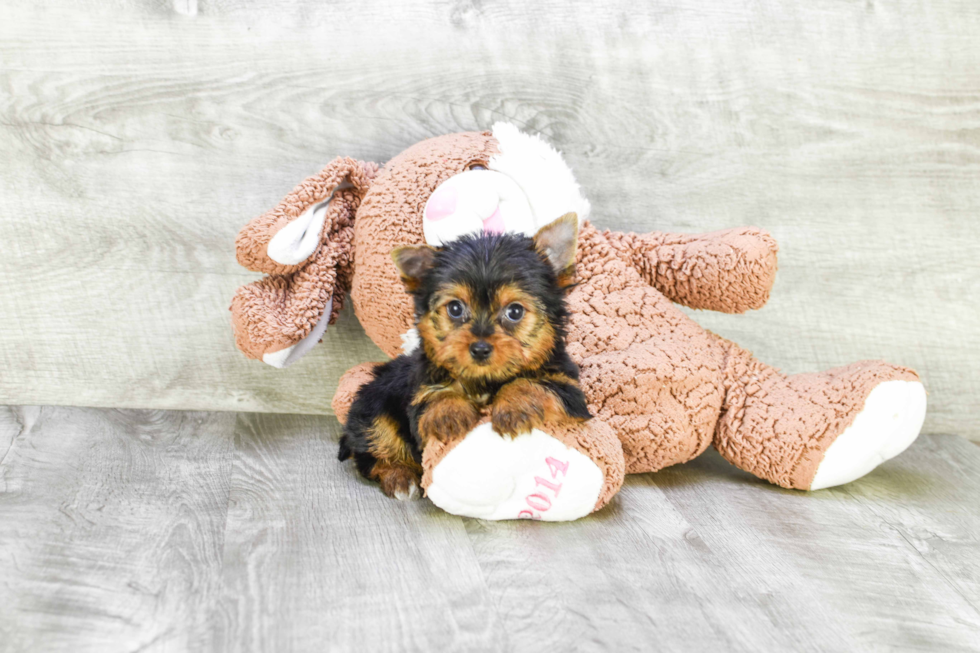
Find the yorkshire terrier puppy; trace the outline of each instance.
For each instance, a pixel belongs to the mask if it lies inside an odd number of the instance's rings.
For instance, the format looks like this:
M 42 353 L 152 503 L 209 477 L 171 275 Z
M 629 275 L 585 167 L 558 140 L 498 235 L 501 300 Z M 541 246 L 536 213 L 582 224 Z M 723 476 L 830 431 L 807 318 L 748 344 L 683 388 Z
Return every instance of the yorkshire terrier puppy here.
M 567 214 L 539 231 L 533 239 L 519 234 L 487 234 L 462 237 L 444 247 L 414 246 L 397 248 L 392 255 L 407 291 L 414 297 L 416 324 L 422 346 L 374 369 L 374 379 L 361 387 L 352 405 L 340 443 L 339 460 L 353 458 L 362 476 L 379 482 L 386 495 L 402 500 L 417 497 L 422 470 L 421 453 L 430 438 L 446 441 L 469 432 L 488 411 L 495 432 L 510 438 L 548 423 L 591 418 L 584 395 L 578 384 L 579 370 L 567 355 L 564 338 L 568 313 L 564 296 L 572 283 L 578 228 L 577 215 Z

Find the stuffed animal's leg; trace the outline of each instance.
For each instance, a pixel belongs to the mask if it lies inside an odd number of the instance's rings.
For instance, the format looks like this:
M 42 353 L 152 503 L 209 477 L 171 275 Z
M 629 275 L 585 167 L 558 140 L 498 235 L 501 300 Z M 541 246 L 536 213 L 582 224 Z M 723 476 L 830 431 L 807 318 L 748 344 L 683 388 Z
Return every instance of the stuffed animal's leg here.
M 925 415 L 926 397 L 924 388 L 914 371 L 879 361 L 866 361 L 814 374 L 785 375 L 753 358 L 749 353 L 731 343 L 725 365 L 724 378 L 726 396 L 713 444 L 725 458 L 740 468 L 783 487 L 812 490 L 848 483 L 868 473 L 880 464 L 904 451 L 918 435 Z
M 445 443 L 431 438 L 424 451 L 422 485 L 429 499 L 437 506 L 453 514 L 491 520 L 524 519 L 563 521 L 578 519 L 605 506 L 618 491 L 624 481 L 625 465 L 622 447 L 614 431 L 598 418 L 587 421 L 548 425 L 513 438 L 499 436 L 488 421 L 479 425 L 464 437 Z

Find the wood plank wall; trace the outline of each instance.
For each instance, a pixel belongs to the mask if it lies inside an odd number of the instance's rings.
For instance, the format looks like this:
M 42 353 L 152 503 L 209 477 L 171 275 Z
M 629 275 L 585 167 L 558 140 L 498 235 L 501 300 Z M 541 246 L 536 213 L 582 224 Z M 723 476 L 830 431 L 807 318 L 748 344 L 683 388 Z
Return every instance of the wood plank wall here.
M 483 128 L 502 118 L 542 134 L 564 151 L 594 205 L 594 223 L 618 229 L 703 231 L 751 223 L 772 230 L 781 245 L 781 266 L 771 303 L 746 317 L 699 313 L 696 320 L 790 372 L 813 370 L 865 358 L 884 358 L 919 369 L 931 393 L 927 432 L 955 432 L 980 440 L 980 307 L 980 5 L 973 0 L 832 0 L 508 1 L 322 2 L 318 0 L 0 2 L 0 402 L 326 413 L 336 380 L 353 363 L 381 357 L 350 313 L 303 362 L 283 372 L 247 360 L 234 349 L 226 310 L 233 289 L 255 277 L 234 262 L 233 237 L 242 223 L 274 204 L 293 184 L 339 153 L 381 162 L 431 134 Z

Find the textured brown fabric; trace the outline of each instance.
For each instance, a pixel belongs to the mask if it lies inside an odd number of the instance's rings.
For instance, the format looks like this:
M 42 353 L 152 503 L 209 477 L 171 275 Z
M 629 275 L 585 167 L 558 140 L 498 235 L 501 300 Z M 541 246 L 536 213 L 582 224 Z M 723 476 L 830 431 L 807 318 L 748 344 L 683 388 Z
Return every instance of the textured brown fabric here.
M 336 188 L 347 180 L 354 188 L 352 205 L 345 208 L 353 223 L 353 214 L 377 173 L 379 165 L 338 156 L 318 173 L 302 181 L 273 209 L 246 224 L 240 231 L 236 239 L 236 254 L 239 263 L 248 269 L 259 272 L 281 275 L 294 272 L 304 266 L 306 262 L 296 265 L 283 265 L 269 258 L 267 251 L 268 243 L 278 231 L 313 205 L 327 199 Z M 329 233 L 331 218 L 342 212 L 334 209 L 329 215 L 323 233 Z
M 663 294 L 645 282 L 634 263 L 636 256 L 624 243 L 636 242 L 631 235 L 600 231 L 586 223 L 580 232 L 576 279 L 578 284 L 569 296 L 571 318 L 568 339 L 568 352 L 581 369 L 582 381 L 593 414 L 614 428 L 623 445 L 628 473 L 653 471 L 694 458 L 710 445 L 723 400 L 722 367 L 724 347 L 671 303 Z
M 248 357 L 260 359 L 263 355 L 292 346 L 307 336 L 319 320 L 328 302 L 333 299 L 331 315 L 325 316 L 332 324 L 343 307 L 353 271 L 353 226 L 355 214 L 378 169 L 377 164 L 361 162 L 348 158 L 337 158 L 319 173 L 307 179 L 282 200 L 276 208 L 250 222 L 241 230 L 236 241 L 237 258 L 243 266 L 272 275 L 238 289 L 231 303 L 232 321 L 237 345 Z M 307 261 L 295 266 L 281 265 L 267 256 L 268 243 L 278 231 L 313 205 L 330 197 L 332 192 L 333 197 L 327 210 L 320 245 Z M 347 186 L 338 188 L 346 180 Z
M 760 308 L 767 302 L 776 272 L 778 247 L 774 239 L 765 231 L 751 226 L 698 235 L 661 233 L 637 234 L 615 234 L 607 231 L 606 235 L 612 245 L 623 252 L 646 281 L 672 301 L 692 308 L 737 313 Z
M 569 300 L 573 313 L 568 350 L 582 369 L 582 380 L 595 414 L 615 428 L 623 444 L 628 473 L 652 471 L 689 460 L 703 452 L 712 441 L 725 458 L 740 468 L 787 488 L 808 489 L 826 450 L 856 417 L 873 387 L 887 380 L 917 380 L 913 371 L 881 362 L 863 362 L 817 374 L 785 376 L 730 342 L 707 332 L 676 308 L 662 293 L 644 284 L 643 266 L 660 267 L 653 251 L 638 259 L 632 247 L 650 242 L 630 234 L 601 232 L 586 224 L 581 232 L 578 283 Z M 738 230 L 706 235 L 705 259 L 716 260 L 718 240 L 738 239 L 741 252 L 776 252 L 768 234 L 758 233 L 756 248 L 746 241 L 753 230 Z M 733 290 L 743 300 L 726 303 L 728 309 L 748 308 L 755 299 L 768 294 L 768 288 L 752 287 L 746 276 L 737 276 L 745 281 Z M 776 263 L 766 253 L 752 257 L 740 255 L 730 270 L 756 265 L 771 278 Z M 688 284 L 687 297 L 711 295 L 696 284 Z M 701 262 L 690 265 L 690 270 L 706 266 Z M 698 257 L 696 249 L 687 255 Z M 675 250 L 670 261 L 677 262 Z
M 398 272 L 391 259 L 391 251 L 398 245 L 423 243 L 422 217 L 427 198 L 443 181 L 463 171 L 472 163 L 486 164 L 490 157 L 497 152 L 496 143 L 489 132 L 470 132 L 428 139 L 409 148 L 386 164 L 365 198 L 355 223 L 356 269 L 353 281 L 352 297 L 356 313 L 368 336 L 388 355 L 397 356 L 402 345 L 401 336 L 412 327 L 412 305 L 410 297 L 403 292 Z
M 595 417 L 585 428 L 548 430 L 598 462 L 608 476 L 598 508 L 620 487 L 619 452 L 609 439 L 610 433 L 620 440 L 625 473 L 648 472 L 692 459 L 712 444 L 734 465 L 781 486 L 808 489 L 825 451 L 861 410 L 870 390 L 883 381 L 917 378 L 914 371 L 880 362 L 859 363 L 818 374 L 787 376 L 753 358 L 748 352 L 700 327 L 673 304 L 737 313 L 760 307 L 767 301 L 776 270 L 777 245 L 767 232 L 748 227 L 700 235 L 603 233 L 586 222 L 580 231 L 576 285 L 568 296 L 572 312 L 567 349 L 581 369 L 583 387 Z M 421 142 L 391 160 L 377 176 L 357 211 L 354 231 L 357 259 L 351 288 L 357 316 L 373 341 L 390 356 L 399 353 L 402 335 L 412 327 L 411 301 L 403 292 L 389 252 L 398 245 L 423 243 L 422 214 L 427 198 L 440 183 L 474 163 L 485 163 L 499 148 L 487 132 L 448 135 Z M 279 329 L 292 338 L 293 322 L 265 316 L 269 310 L 289 313 L 270 298 L 297 291 L 296 284 L 308 284 L 328 297 L 334 286 L 316 276 L 284 278 L 284 286 L 264 295 L 272 309 L 255 302 L 247 323 L 262 324 L 270 343 Z M 333 405 L 338 415 L 345 415 L 358 385 L 370 376 L 362 365 L 345 375 Z M 432 443 L 425 452 L 423 487 L 431 481 L 431 471 L 453 446 Z
M 625 478 L 626 468 L 622 445 L 615 432 L 609 425 L 600 420 L 593 419 L 583 423 L 563 425 L 552 425 L 547 432 L 570 448 L 574 448 L 595 462 L 602 472 L 605 480 L 593 510 L 598 510 L 606 505 L 619 490 Z
M 337 390 L 332 400 L 332 407 L 339 422 L 345 425 L 347 416 L 352 405 L 356 394 L 360 387 L 374 378 L 374 368 L 381 363 L 372 362 L 359 364 L 343 374 L 339 382 Z
M 894 380 L 917 381 L 920 377 L 912 370 L 879 361 L 864 361 L 822 372 L 787 376 L 753 358 L 747 351 L 717 338 L 728 346 L 724 375 L 726 399 L 713 444 L 723 456 L 739 468 L 786 488 L 809 489 L 819 464 L 830 445 L 853 422 L 871 391 L 882 382 Z

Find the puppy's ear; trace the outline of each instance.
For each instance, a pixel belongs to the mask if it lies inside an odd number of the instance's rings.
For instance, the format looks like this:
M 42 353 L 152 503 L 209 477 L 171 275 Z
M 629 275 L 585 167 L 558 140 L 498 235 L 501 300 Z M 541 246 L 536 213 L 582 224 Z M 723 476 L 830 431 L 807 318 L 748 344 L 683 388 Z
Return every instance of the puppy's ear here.
M 403 246 L 392 251 L 391 255 L 394 262 L 401 274 L 402 281 L 408 291 L 413 292 L 418 288 L 424 275 L 435 265 L 436 250 L 428 245 L 420 245 L 416 246 Z
M 562 286 L 569 284 L 574 273 L 574 265 L 576 252 L 579 223 L 576 213 L 571 212 L 566 214 L 539 230 L 533 240 L 538 251 L 545 256 L 557 275 Z

